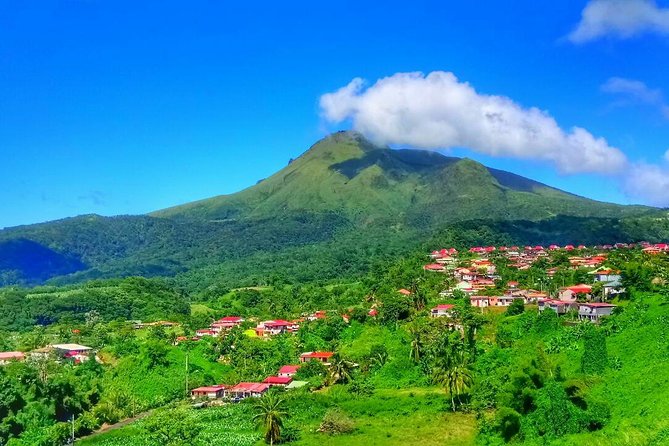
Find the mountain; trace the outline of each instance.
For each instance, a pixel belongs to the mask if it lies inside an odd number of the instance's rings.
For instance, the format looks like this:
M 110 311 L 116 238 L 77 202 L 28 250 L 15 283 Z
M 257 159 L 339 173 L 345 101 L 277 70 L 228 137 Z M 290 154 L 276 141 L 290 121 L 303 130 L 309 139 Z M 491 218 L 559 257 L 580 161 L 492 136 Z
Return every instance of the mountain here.
M 151 215 L 168 218 L 185 217 L 213 220 L 225 220 L 245 218 L 265 218 L 293 212 L 336 212 L 355 222 L 363 223 L 381 219 L 395 224 L 429 226 L 475 218 L 518 219 L 538 220 L 560 215 L 607 217 L 618 217 L 642 213 L 650 208 L 602 203 L 576 196 L 511 173 L 489 168 L 472 160 L 447 157 L 435 152 L 412 150 L 394 150 L 374 145 L 356 132 L 338 132 L 320 141 L 297 159 L 271 177 L 239 193 L 216 197 L 157 212 Z
M 599 202 L 570 194 L 518 175 L 486 167 L 470 159 L 447 157 L 435 152 L 391 149 L 374 145 L 356 132 L 338 132 L 321 140 L 274 175 L 245 190 L 139 216 L 104 217 L 89 215 L 0 231 L 0 284 L 39 284 L 49 279 L 56 283 L 129 275 L 177 275 L 202 287 L 215 280 L 233 284 L 255 284 L 276 276 L 289 280 L 310 280 L 361 275 L 373 261 L 414 249 L 439 235 L 440 241 L 458 243 L 531 242 L 544 240 L 586 243 L 611 242 L 611 236 L 625 240 L 647 238 L 651 240 L 669 237 L 667 215 L 662 211 L 644 206 L 624 206 Z M 38 259 L 35 268 L 26 267 L 26 259 Z

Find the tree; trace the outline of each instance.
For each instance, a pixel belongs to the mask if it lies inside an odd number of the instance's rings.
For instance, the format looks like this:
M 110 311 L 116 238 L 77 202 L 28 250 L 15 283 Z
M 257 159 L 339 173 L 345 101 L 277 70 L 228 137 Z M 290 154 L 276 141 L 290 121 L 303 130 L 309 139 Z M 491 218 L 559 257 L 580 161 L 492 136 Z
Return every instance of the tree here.
M 144 429 L 153 443 L 163 446 L 184 446 L 193 444 L 199 433 L 196 423 L 184 409 L 168 410 L 158 411 L 144 423 Z
M 457 408 L 456 401 L 461 405 L 460 396 L 466 392 L 473 384 L 473 377 L 465 355 L 461 352 L 456 352 L 450 351 L 448 356 L 442 359 L 442 364 L 435 372 L 435 376 L 436 380 L 447 388 L 451 398 L 452 409 L 455 412 Z
M 339 355 L 335 353 L 331 360 L 328 377 L 328 381 L 330 385 L 336 384 L 337 382 L 345 383 L 351 380 L 351 375 L 354 364 L 351 362 L 343 358 Z
M 281 431 L 283 427 L 283 419 L 287 417 L 288 413 L 285 407 L 285 401 L 279 395 L 274 392 L 269 392 L 256 402 L 254 407 L 256 412 L 252 420 L 265 430 L 264 437 L 267 444 L 273 445 L 281 439 Z
M 520 299 L 514 299 L 507 309 L 506 311 L 506 315 L 508 316 L 512 316 L 521 314 L 525 311 L 523 299 L 518 298 Z

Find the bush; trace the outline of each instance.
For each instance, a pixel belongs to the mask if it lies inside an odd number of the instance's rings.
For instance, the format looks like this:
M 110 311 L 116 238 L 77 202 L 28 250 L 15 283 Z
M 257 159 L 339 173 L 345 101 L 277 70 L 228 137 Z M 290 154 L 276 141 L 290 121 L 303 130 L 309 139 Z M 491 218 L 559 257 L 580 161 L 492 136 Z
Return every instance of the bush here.
M 514 299 L 512 303 L 509 306 L 506 311 L 506 315 L 508 316 L 512 316 L 522 314 L 525 310 L 523 299 Z
M 352 433 L 355 429 L 355 424 L 353 420 L 338 409 L 331 409 L 326 412 L 323 418 L 322 422 L 318 431 L 332 435 Z

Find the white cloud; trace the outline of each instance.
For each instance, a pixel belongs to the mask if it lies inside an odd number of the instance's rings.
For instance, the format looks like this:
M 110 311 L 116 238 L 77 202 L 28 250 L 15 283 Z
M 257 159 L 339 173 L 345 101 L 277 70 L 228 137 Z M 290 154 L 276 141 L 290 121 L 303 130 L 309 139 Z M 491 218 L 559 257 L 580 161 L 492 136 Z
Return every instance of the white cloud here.
M 651 205 L 663 207 L 669 207 L 669 170 L 656 165 L 641 163 L 630 165 L 629 171 L 625 177 L 623 186 L 626 193 L 630 196 L 642 200 L 646 203 Z
M 538 108 L 525 108 L 506 97 L 479 94 L 469 83 L 461 82 L 450 72 L 433 72 L 426 76 L 421 73 L 401 73 L 382 79 L 366 89 L 363 80 L 358 78 L 339 90 L 322 96 L 320 103 L 323 116 L 330 122 L 339 122 L 350 119 L 354 128 L 379 143 L 409 145 L 417 148 L 432 149 L 464 147 L 487 155 L 550 161 L 563 173 L 595 172 L 602 173 L 615 173 L 621 171 L 627 163 L 626 157 L 619 149 L 609 146 L 605 139 L 594 136 L 583 128 L 575 127 L 568 131 L 561 129 L 553 117 Z
M 664 160 L 667 162 L 669 162 L 669 149 L 665 152 L 664 156 Z
M 640 81 L 616 77 L 612 77 L 605 82 L 601 88 L 603 92 L 614 94 L 622 95 L 641 102 L 652 104 L 659 104 L 663 102 L 663 96 L 661 90 L 657 89 L 651 89 L 644 83 Z
M 663 35 L 669 35 L 669 8 L 660 8 L 654 0 L 590 0 L 582 12 L 581 20 L 574 31 L 568 35 L 568 39 L 574 43 L 583 43 L 607 36 L 614 36 L 620 38 L 628 38 L 645 33 L 655 33 Z
M 612 77 L 602 85 L 601 90 L 606 93 L 613 94 L 622 100 L 622 105 L 628 105 L 632 103 L 641 103 L 651 105 L 659 110 L 665 118 L 669 119 L 669 105 L 665 104 L 663 93 L 660 89 L 651 89 L 644 83 L 640 81 L 616 77 Z

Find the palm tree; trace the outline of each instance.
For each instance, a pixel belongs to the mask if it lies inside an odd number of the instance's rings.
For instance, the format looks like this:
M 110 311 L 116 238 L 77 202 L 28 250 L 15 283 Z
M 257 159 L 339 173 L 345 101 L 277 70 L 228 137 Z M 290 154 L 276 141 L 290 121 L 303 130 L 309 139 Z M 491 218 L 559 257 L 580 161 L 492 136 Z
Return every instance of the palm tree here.
M 421 332 L 420 328 L 417 322 L 415 322 L 409 326 L 409 332 L 411 336 L 410 354 L 410 358 L 416 363 L 420 361 L 422 345 L 422 341 Z
M 285 401 L 274 392 L 269 392 L 255 403 L 255 407 L 256 413 L 252 420 L 265 430 L 265 442 L 271 445 L 280 440 L 281 434 L 281 430 L 283 427 L 283 418 L 287 417 L 288 413 L 285 408 Z
M 351 378 L 351 374 L 354 364 L 351 362 L 342 358 L 342 357 L 337 354 L 332 357 L 329 369 L 329 374 L 328 381 L 330 385 L 340 382 L 344 383 L 348 382 Z
M 410 287 L 411 289 L 411 295 L 414 307 L 418 311 L 422 311 L 427 304 L 427 298 L 424 292 L 420 286 L 421 278 L 416 278 L 418 279 L 413 280 Z
M 442 366 L 435 371 L 435 379 L 447 388 L 451 398 L 452 408 L 455 413 L 457 407 L 456 398 L 460 404 L 460 397 L 464 392 L 470 388 L 473 383 L 473 376 L 465 357 L 463 353 L 458 353 L 444 361 Z

